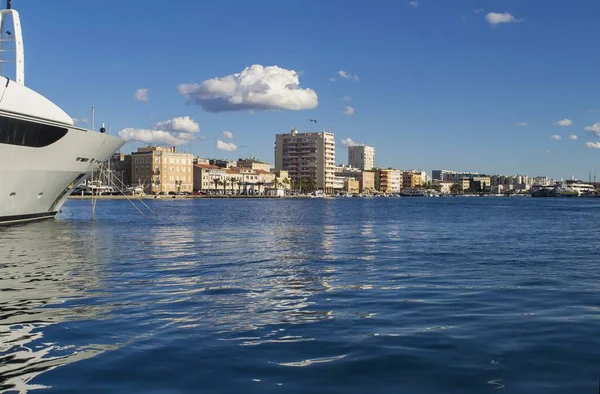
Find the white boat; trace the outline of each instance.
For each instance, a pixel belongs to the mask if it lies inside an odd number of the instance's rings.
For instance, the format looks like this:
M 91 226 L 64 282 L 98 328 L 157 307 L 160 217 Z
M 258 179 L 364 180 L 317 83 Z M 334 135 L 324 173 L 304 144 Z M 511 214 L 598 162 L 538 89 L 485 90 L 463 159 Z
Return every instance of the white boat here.
M 119 193 L 111 186 L 103 184 L 101 181 L 88 181 L 81 184 L 74 188 L 71 194 L 76 195 L 93 195 L 97 196 L 104 195 L 111 195 Z
M 400 195 L 404 197 L 421 197 L 425 196 L 425 192 L 421 189 L 413 188 L 405 188 L 401 190 Z
M 4 70 L 0 69 L 0 131 L 0 224 L 4 224 L 50 218 L 55 216 L 71 192 L 73 187 L 81 183 L 97 164 L 105 161 L 125 143 L 122 139 L 99 132 L 76 127 L 71 117 L 56 105 L 35 91 L 25 86 L 24 57 L 23 39 L 20 20 L 18 12 L 10 7 L 10 0 L 6 9 L 0 10 L 0 67 L 13 61 L 15 67 L 14 80 L 5 77 Z M 2 55 L 9 51 L 14 54 L 14 59 L 3 59 Z M 12 21 L 12 32 L 8 31 L 10 18 Z

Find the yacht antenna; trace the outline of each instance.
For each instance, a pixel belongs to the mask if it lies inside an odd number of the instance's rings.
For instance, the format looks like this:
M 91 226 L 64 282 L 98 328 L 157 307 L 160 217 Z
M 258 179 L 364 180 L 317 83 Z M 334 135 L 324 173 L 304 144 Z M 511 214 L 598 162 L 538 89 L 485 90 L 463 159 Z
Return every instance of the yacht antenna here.
M 11 9 L 11 0 L 7 0 L 7 5 L 6 9 Z

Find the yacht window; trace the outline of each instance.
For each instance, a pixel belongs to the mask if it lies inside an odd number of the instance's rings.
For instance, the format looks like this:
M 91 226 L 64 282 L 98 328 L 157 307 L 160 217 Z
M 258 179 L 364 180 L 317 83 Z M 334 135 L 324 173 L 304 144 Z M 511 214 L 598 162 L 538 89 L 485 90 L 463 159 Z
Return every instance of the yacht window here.
M 42 124 L 30 121 L 0 116 L 0 143 L 33 147 L 42 147 L 47 146 L 57 141 L 66 135 L 68 130 L 64 128 Z

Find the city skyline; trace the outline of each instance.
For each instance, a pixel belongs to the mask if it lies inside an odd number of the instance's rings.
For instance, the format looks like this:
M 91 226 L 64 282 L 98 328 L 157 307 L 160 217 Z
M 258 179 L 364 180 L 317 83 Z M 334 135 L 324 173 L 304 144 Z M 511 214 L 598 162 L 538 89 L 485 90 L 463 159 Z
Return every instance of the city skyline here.
M 377 148 L 376 167 L 471 170 L 489 173 L 587 179 L 589 171 L 598 171 L 600 106 L 594 94 L 596 90 L 594 40 L 600 29 L 588 16 L 600 10 L 600 4 L 591 3 L 570 7 L 568 1 L 548 3 L 508 0 L 499 5 L 489 1 L 383 1 L 377 4 L 307 1 L 270 5 L 268 14 L 259 6 L 233 1 L 216 4 L 175 1 L 166 8 L 150 1 L 144 10 L 134 3 L 123 3 L 116 14 L 102 3 L 65 0 L 58 9 L 52 3 L 16 1 L 12 5 L 19 10 L 26 33 L 27 84 L 62 106 L 81 126 L 90 127 L 90 106 L 96 105 L 96 129 L 103 122 L 129 139 L 144 139 L 142 144 L 127 143 L 124 152 L 156 141 L 187 142 L 180 147 L 200 156 L 230 158 L 252 156 L 273 163 L 273 135 L 288 132 L 294 125 L 300 132 L 330 129 L 336 136 L 336 164 L 347 160 L 344 146 L 363 143 Z M 55 24 L 60 8 L 70 9 L 70 24 Z M 249 99 L 250 81 L 258 81 L 259 98 Z M 240 10 L 226 20 L 213 15 L 225 15 L 233 5 Z M 152 28 L 159 16 L 165 26 Z M 264 94 L 266 86 L 280 95 Z M 47 40 L 49 31 L 56 39 Z M 287 17 L 293 8 L 294 18 Z

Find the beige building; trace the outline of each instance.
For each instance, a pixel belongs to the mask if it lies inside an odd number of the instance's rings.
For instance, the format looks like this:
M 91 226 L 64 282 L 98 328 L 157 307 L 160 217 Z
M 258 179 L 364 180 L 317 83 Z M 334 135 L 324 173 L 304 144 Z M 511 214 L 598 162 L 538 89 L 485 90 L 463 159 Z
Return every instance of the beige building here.
M 289 134 L 277 134 L 275 142 L 275 170 L 287 170 L 292 181 L 297 182 L 301 180 L 305 182 L 314 183 L 316 189 L 324 191 L 328 193 L 332 192 L 334 187 L 335 149 L 335 145 L 334 134 L 328 132 L 300 133 L 294 128 Z
M 132 153 L 131 172 L 132 170 L 131 181 L 134 184 L 143 184 L 144 192 L 152 194 L 174 192 L 192 192 L 193 188 L 193 155 L 188 153 L 178 153 L 175 147 L 167 147 L 149 146 L 151 147 L 138 148 L 138 151 Z
M 265 194 L 274 189 L 289 189 L 291 183 L 286 183 L 282 180 L 288 178 L 287 172 L 283 171 L 277 173 L 261 170 L 252 170 L 248 168 L 223 168 L 213 165 L 204 164 L 194 165 L 194 191 L 199 191 L 211 194 Z M 275 180 L 278 179 L 277 186 Z
M 403 181 L 402 188 L 413 188 L 417 186 L 421 186 L 422 184 L 422 173 L 420 172 L 406 171 L 402 174 Z
M 371 146 L 365 145 L 359 145 L 357 146 L 352 146 L 348 147 L 348 164 L 353 167 L 357 168 L 361 170 L 370 170 L 374 168 L 375 162 L 375 148 Z
M 344 182 L 344 191 L 350 193 L 354 194 L 360 192 L 360 184 L 358 180 L 350 179 L 346 179 Z
M 376 172 L 372 171 L 363 171 L 360 173 L 359 182 L 360 192 L 363 193 L 372 192 L 376 190 L 375 188 L 375 184 Z
M 401 190 L 403 185 L 402 180 L 403 178 L 401 170 L 389 169 L 377 169 L 375 179 L 375 189 L 383 193 L 397 193 Z

